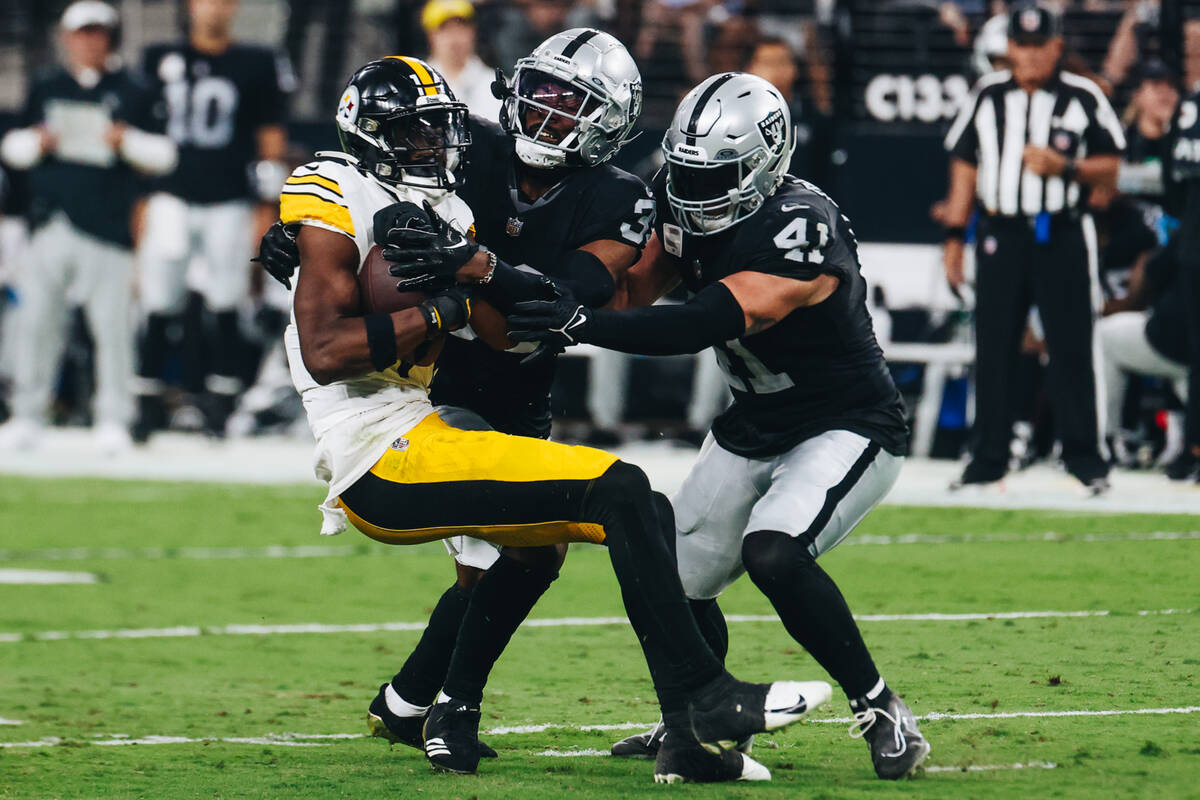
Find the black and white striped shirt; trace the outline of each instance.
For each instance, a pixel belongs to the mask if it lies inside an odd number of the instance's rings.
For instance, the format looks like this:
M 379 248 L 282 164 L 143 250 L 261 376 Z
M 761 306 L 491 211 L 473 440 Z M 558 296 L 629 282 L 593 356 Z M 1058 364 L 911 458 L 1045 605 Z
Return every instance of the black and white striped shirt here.
M 1048 147 L 1076 161 L 1090 155 L 1119 154 L 1126 146 L 1119 118 L 1095 83 L 1082 76 L 1062 70 L 1043 87 L 1030 94 L 1020 88 L 1007 70 L 981 77 L 964 104 L 945 139 L 945 146 L 950 154 L 977 167 L 976 195 L 982 211 L 993 215 L 1012 216 L 1059 212 L 1077 208 L 1085 197 L 1078 183 L 1055 176 L 1044 178 L 1023 167 L 1023 150 L 1027 144 Z

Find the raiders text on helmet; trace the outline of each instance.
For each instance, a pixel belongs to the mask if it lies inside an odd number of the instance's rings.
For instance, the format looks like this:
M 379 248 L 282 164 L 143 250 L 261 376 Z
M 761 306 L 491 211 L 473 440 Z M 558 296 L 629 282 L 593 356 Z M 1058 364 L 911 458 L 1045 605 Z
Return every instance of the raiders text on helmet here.
M 587 28 L 575 28 L 552 36 L 516 64 L 512 82 L 497 86 L 504 101 L 500 117 L 501 125 L 514 137 L 517 156 L 531 167 L 592 166 L 606 161 L 628 140 L 642 108 L 641 74 L 625 47 L 611 35 Z
M 688 232 L 700 236 L 721 232 L 757 211 L 783 180 L 796 144 L 788 106 L 779 91 L 763 78 L 744 73 L 726 73 L 710 77 L 688 93 L 679 106 L 661 145 L 667 162 L 666 197 L 681 227 Z
M 335 116 L 343 151 L 358 159 L 358 166 L 383 182 L 434 191 L 452 190 L 460 183 L 470 139 L 467 122 L 468 114 L 466 105 L 457 101 L 442 76 L 424 61 L 404 56 L 390 56 L 367 64 L 354 73 L 342 94 Z

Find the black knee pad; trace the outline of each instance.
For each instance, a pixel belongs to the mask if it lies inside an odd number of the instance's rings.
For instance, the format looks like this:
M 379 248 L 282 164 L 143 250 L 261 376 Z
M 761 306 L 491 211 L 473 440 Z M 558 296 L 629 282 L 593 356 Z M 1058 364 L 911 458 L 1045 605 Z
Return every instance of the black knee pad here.
M 763 581 L 794 580 L 798 578 L 806 567 L 815 563 L 807 545 L 798 538 L 778 531 L 755 531 L 743 538 L 742 547 L 742 556 L 743 564 L 752 580 L 757 584 Z
M 612 465 L 599 477 L 593 480 L 585 500 L 585 509 L 589 518 L 596 519 L 598 515 L 617 507 L 643 503 L 649 508 L 651 491 L 649 481 L 641 469 L 627 462 L 617 461 Z

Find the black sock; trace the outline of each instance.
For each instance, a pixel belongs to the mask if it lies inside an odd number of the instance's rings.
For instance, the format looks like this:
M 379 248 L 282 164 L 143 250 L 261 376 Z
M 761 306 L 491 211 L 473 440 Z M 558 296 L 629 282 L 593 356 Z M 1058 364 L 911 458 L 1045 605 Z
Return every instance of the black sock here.
M 470 604 L 462 620 L 442 691 L 453 699 L 475 704 L 482 702 L 483 689 L 492 668 L 514 633 L 557 575 L 556 556 L 551 548 L 544 548 L 550 551 L 549 563 L 524 564 L 505 553 L 484 573 L 473 591 Z
M 699 630 L 715 656 L 724 664 L 727 655 L 729 644 L 728 630 L 725 618 L 715 598 L 698 600 L 694 599 L 689 600 L 693 615 L 696 620 Z
M 466 613 L 472 593 L 456 583 L 444 592 L 439 600 L 417 645 L 399 672 L 391 681 L 393 689 L 407 702 L 421 706 L 432 705 L 443 683 L 463 618 Z
M 644 652 L 664 715 L 686 708 L 690 694 L 728 674 L 701 635 L 683 592 L 670 543 L 675 535 L 673 515 L 669 514 L 669 505 L 657 500 L 640 468 L 618 461 L 596 480 L 592 481 L 583 506 L 583 519 L 603 524 L 612 567 L 620 584 L 625 608 Z
M 771 602 L 789 634 L 811 654 L 851 698 L 863 696 L 879 683 L 880 677 L 842 594 L 834 582 L 815 561 L 804 542 L 783 532 L 759 531 L 744 537 L 742 551 L 743 562 L 752 580 Z
M 211 361 L 211 373 L 233 382 L 238 382 L 238 360 L 243 351 L 242 340 L 238 325 L 237 311 L 213 312 L 215 331 Z M 222 390 L 222 393 L 231 394 L 237 393 Z
M 172 318 L 164 314 L 148 313 L 141 334 L 138 371 L 138 377 L 157 381 L 163 378 L 168 348 L 167 330 Z

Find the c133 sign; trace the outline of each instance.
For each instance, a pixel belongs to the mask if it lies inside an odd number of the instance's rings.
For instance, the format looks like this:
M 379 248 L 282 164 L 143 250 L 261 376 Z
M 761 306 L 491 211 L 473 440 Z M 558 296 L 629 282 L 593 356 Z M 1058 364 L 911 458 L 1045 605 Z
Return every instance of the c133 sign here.
M 960 105 L 969 94 L 970 86 L 966 78 L 960 75 L 941 77 L 931 74 L 910 75 L 885 73 L 874 76 L 865 88 L 864 101 L 867 113 L 871 118 L 885 122 L 901 121 L 908 122 L 938 123 L 954 117 Z

